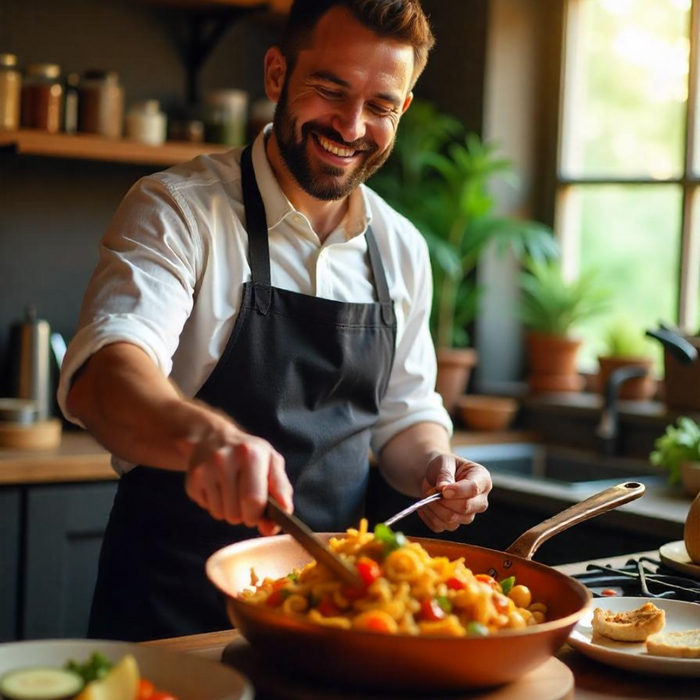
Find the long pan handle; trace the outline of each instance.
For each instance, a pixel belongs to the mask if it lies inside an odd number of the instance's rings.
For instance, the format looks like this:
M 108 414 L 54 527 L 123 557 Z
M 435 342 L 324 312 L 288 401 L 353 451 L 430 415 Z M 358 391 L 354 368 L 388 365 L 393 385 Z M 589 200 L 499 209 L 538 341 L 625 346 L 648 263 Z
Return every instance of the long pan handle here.
M 530 559 L 541 545 L 550 538 L 575 525 L 641 497 L 645 491 L 645 486 L 637 482 L 627 482 L 612 487 L 602 491 L 572 506 L 537 525 L 524 533 L 506 550 L 507 553 L 524 558 Z

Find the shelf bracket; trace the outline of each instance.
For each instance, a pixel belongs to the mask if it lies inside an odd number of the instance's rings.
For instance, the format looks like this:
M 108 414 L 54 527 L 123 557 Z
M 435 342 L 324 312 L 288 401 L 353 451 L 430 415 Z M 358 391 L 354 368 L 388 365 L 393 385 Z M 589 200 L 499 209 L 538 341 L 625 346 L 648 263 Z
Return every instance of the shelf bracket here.
M 188 17 L 188 40 L 183 52 L 186 74 L 186 95 L 187 103 L 192 106 L 199 102 L 199 78 L 201 70 L 213 50 L 229 27 L 242 18 L 268 9 L 267 1 L 251 7 L 230 7 L 223 11 L 197 11 Z

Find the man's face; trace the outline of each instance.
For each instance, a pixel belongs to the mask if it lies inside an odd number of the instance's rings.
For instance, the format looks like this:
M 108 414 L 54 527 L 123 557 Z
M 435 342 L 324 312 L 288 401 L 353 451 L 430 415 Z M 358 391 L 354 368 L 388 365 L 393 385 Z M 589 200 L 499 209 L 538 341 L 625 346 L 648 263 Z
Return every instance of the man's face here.
M 334 8 L 325 15 L 316 27 L 311 45 L 300 51 L 293 71 L 286 73 L 277 100 L 278 104 L 274 120 L 274 132 L 282 158 L 293 177 L 303 190 L 319 200 L 337 200 L 346 196 L 379 169 L 391 153 L 400 116 L 411 102 L 410 86 L 414 62 L 413 49 L 408 45 L 381 38 L 364 27 L 342 8 Z

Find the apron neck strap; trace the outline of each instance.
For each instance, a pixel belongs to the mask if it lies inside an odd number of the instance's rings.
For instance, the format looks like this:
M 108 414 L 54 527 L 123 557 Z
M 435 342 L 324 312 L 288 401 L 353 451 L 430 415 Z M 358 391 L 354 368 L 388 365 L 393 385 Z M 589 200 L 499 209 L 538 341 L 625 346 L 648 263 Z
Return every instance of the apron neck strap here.
M 378 301 L 384 303 L 390 303 L 391 299 L 385 271 L 377 243 L 371 227 L 368 227 L 365 234 L 371 269 Z
M 243 199 L 246 218 L 246 225 L 249 241 L 249 249 L 252 278 L 253 283 L 271 286 L 269 245 L 267 224 L 264 204 L 256 180 L 252 160 L 252 146 L 250 145 L 243 150 L 241 163 Z
M 246 226 L 249 239 L 250 264 L 253 284 L 271 286 L 270 261 L 268 231 L 264 204 L 256 180 L 252 160 L 252 144 L 243 149 L 241 163 L 243 199 L 246 217 Z M 369 226 L 365 234 L 375 290 L 379 302 L 391 303 L 387 280 L 377 243 L 372 230 Z

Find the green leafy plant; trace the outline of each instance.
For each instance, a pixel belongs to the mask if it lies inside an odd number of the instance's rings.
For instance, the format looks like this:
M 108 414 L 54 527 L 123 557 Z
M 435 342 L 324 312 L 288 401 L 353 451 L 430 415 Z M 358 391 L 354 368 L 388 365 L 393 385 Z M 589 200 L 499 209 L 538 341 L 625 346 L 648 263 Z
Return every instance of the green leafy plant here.
M 556 254 L 557 246 L 550 228 L 537 222 L 497 216 L 492 212 L 496 202 L 490 190 L 496 180 L 514 183 L 511 162 L 498 156 L 496 145 L 482 142 L 476 134 L 465 134 L 462 125 L 452 117 L 440 112 L 431 103 L 415 101 L 402 119 L 394 151 L 386 165 L 371 181 L 372 187 L 421 231 L 429 247 L 433 276 L 433 306 L 431 318 L 431 330 L 436 347 L 465 347 L 470 343 L 466 327 L 476 316 L 480 291 L 473 274 L 481 256 L 489 245 L 494 244 L 501 253 L 509 248 L 518 260 L 528 256 L 543 261 Z
M 534 331 L 554 335 L 567 336 L 576 324 L 602 313 L 607 309 L 610 301 L 610 293 L 600 286 L 596 275 L 592 272 L 583 273 L 575 280 L 567 281 L 564 277 L 559 259 L 544 261 L 528 260 L 520 277 L 521 295 L 518 315 L 524 325 Z
M 604 338 L 605 344 L 602 356 L 617 358 L 624 357 L 650 357 L 652 353 L 650 343 L 646 340 L 642 330 L 624 316 L 612 322 L 608 327 Z
M 680 482 L 681 464 L 687 461 L 700 461 L 700 426 L 693 420 L 685 415 L 678 418 L 675 425 L 667 426 L 665 433 L 654 442 L 655 449 L 650 453 L 650 460 L 652 464 L 663 467 L 669 471 L 669 482 L 674 483 Z

